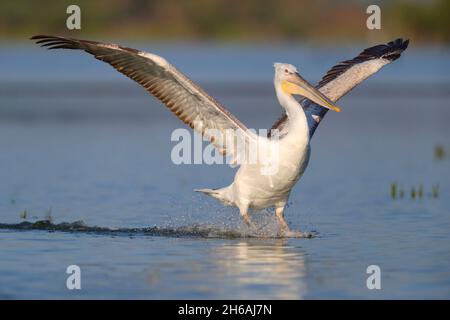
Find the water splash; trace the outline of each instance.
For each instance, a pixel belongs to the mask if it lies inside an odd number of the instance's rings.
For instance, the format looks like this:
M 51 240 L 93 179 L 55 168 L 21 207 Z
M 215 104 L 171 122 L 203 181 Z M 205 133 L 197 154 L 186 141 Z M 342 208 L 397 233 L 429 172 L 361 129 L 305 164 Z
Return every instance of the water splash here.
M 213 238 L 231 239 L 244 238 L 281 238 L 284 236 L 271 230 L 260 229 L 255 231 L 246 228 L 242 230 L 238 229 L 229 229 L 221 227 L 206 225 L 195 224 L 186 226 L 174 227 L 161 227 L 125 228 L 114 228 L 94 226 L 87 225 L 82 221 L 55 223 L 49 220 L 41 220 L 34 222 L 30 222 L 26 221 L 21 223 L 11 224 L 0 223 L 0 229 L 9 230 L 24 231 L 37 230 L 53 232 L 88 233 L 109 236 L 152 236 L 175 237 Z M 301 237 L 310 238 L 316 235 L 313 231 L 312 233 L 298 234 L 297 237 Z

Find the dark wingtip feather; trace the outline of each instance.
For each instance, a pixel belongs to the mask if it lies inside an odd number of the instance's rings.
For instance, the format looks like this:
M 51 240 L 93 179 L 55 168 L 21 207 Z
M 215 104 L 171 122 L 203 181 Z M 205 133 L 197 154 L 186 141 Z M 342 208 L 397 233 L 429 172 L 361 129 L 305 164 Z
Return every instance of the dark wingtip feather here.
M 44 35 L 35 35 L 29 38 L 29 39 L 34 41 L 38 44 L 44 42 L 50 41 L 63 40 L 64 38 L 56 36 Z
M 405 40 L 399 38 L 395 40 L 390 42 L 382 49 L 382 54 L 378 57 L 380 58 L 389 59 L 387 60 L 393 61 L 399 58 L 402 52 L 408 47 L 409 43 L 409 39 Z
M 35 35 L 30 38 L 30 39 L 35 41 L 36 43 L 42 47 L 46 47 L 49 49 L 77 49 L 78 47 L 78 41 L 69 38 L 65 38 L 57 36 L 41 35 Z
M 385 59 L 390 61 L 394 61 L 400 57 L 402 52 L 407 48 L 409 44 L 409 40 L 404 40 L 401 38 L 399 38 L 386 44 L 377 45 L 366 49 L 362 52 L 356 57 L 352 59 L 341 62 L 330 69 L 327 73 L 322 79 L 319 84 L 320 87 L 332 81 L 342 74 L 354 65 L 367 61 L 375 59 Z
M 76 39 L 57 36 L 43 35 L 36 35 L 31 37 L 30 36 L 30 40 L 34 40 L 36 44 L 38 44 L 42 47 L 46 47 L 49 49 L 80 49 L 87 50 L 87 46 L 92 45 L 105 45 L 95 41 Z M 114 45 L 123 50 L 132 53 L 136 54 L 141 51 L 135 49 L 117 45 Z
M 33 36 L 32 36 L 28 39 L 33 40 L 35 40 L 45 38 L 47 38 L 51 36 L 43 35 L 35 35 Z

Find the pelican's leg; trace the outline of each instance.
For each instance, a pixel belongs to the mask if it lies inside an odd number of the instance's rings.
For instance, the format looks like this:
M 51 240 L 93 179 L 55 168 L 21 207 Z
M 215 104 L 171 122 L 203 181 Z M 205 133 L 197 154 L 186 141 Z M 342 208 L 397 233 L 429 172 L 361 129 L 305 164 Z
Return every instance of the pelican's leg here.
M 239 210 L 242 217 L 246 225 L 251 228 L 256 229 L 256 225 L 252 222 L 250 217 L 248 213 L 249 206 L 246 204 L 244 204 L 239 206 Z
M 284 218 L 284 211 L 285 205 L 277 207 L 275 209 L 276 216 L 280 226 L 281 227 L 282 235 L 286 237 L 299 238 L 310 238 L 313 236 L 310 232 L 292 231 L 290 230 Z
M 284 218 L 284 204 L 283 206 L 277 207 L 276 206 L 275 211 L 276 217 L 281 228 L 284 233 L 285 233 L 289 232 L 289 228 Z

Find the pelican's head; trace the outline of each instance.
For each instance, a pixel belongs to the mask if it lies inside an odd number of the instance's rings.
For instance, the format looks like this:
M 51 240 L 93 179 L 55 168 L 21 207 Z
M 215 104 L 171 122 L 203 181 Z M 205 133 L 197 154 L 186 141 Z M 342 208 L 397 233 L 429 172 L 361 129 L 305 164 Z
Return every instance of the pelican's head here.
M 282 63 L 274 63 L 275 72 L 275 76 L 274 81 L 276 87 L 280 89 L 286 94 L 290 95 L 294 94 L 302 96 L 326 108 L 339 112 L 342 110 L 338 107 L 324 95 L 310 84 L 306 80 L 302 78 L 298 72 L 296 67 L 290 64 Z

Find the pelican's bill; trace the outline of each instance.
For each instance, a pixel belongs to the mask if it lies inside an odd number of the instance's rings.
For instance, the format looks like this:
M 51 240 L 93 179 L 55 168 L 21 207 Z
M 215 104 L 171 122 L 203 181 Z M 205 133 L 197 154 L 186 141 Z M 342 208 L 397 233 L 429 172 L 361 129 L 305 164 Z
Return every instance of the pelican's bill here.
M 296 74 L 290 81 L 284 81 L 282 84 L 282 88 L 286 93 L 300 95 L 307 98 L 316 103 L 324 107 L 332 110 L 337 112 L 341 112 L 341 109 L 325 96 L 317 89 L 315 88 L 300 76 L 301 75 Z

